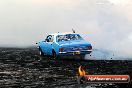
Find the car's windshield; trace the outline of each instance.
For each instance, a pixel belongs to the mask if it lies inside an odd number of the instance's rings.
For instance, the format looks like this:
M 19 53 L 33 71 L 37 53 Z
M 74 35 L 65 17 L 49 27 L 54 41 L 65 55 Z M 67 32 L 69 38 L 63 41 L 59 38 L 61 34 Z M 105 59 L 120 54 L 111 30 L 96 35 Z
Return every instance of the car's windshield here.
M 82 39 L 82 37 L 78 34 L 67 34 L 65 35 L 58 35 L 57 38 L 57 42 L 63 41 L 76 40 Z

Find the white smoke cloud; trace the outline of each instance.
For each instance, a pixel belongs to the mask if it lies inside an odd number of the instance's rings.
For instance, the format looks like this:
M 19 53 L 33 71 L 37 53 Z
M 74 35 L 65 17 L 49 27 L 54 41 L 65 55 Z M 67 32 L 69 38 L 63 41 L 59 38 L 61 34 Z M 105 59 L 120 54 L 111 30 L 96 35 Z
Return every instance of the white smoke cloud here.
M 61 32 L 66 32 L 71 31 L 72 27 L 73 28 L 79 33 L 88 41 L 89 41 L 93 44 L 94 48 L 98 48 L 102 49 L 111 50 L 117 52 L 121 55 L 131 56 L 132 55 L 131 51 L 132 49 L 131 44 L 132 46 L 132 38 L 131 40 L 132 32 L 132 16 L 131 18 L 132 12 L 132 1 L 130 0 L 124 0 L 120 2 L 121 1 L 117 0 L 115 3 L 114 0 L 1 0 L 0 3 L 0 35 L 0 45 L 3 46 L 27 46 L 34 45 L 38 41 L 43 40 L 48 33 Z

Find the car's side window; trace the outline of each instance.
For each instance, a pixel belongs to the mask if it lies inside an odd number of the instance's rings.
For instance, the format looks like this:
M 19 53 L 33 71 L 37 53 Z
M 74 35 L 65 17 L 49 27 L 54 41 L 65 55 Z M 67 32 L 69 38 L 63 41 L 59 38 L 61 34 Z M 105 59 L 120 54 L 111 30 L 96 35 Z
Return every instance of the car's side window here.
M 45 42 L 49 42 L 49 34 L 45 40 L 47 41 Z
M 50 35 L 48 37 L 47 35 L 46 42 L 53 42 L 53 37 L 54 36 Z
M 54 36 L 51 36 L 51 38 L 50 42 L 53 42 L 54 40 Z

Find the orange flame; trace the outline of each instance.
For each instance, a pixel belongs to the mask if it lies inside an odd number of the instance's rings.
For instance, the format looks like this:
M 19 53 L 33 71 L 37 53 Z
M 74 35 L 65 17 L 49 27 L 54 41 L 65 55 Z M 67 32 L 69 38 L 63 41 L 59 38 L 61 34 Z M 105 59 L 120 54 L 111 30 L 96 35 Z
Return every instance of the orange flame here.
M 82 76 L 84 76 L 86 73 L 84 69 L 83 70 L 82 66 L 79 66 L 79 70 L 77 71 L 79 71 L 79 75 Z

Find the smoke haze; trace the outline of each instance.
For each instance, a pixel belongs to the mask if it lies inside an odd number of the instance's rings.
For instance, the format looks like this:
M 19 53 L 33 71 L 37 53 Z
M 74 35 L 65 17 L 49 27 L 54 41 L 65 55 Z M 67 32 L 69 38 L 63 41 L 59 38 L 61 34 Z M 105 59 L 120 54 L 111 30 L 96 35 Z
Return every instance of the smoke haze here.
M 0 46 L 12 47 L 23 47 L 35 45 L 35 43 L 39 41 L 44 39 L 47 34 L 57 32 L 68 32 L 72 30 L 72 28 L 76 30 L 76 32 L 80 33 L 87 41 L 91 42 L 94 48 L 110 50 L 120 54 L 121 55 L 132 56 L 132 51 L 131 53 L 132 47 L 132 1 L 128 0 L 122 0 L 122 2 L 119 1 L 121 0 L 116 0 L 116 2 L 113 1 L 115 0 L 0 0 Z

